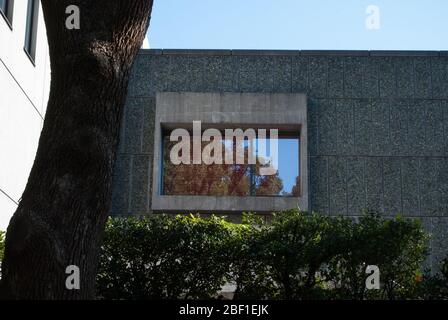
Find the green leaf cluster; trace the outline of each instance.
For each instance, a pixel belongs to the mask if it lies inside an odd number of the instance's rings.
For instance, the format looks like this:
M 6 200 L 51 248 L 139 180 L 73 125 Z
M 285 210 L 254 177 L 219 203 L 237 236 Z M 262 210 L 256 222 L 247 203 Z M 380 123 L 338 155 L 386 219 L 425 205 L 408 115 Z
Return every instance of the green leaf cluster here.
M 150 218 L 110 219 L 107 225 L 97 280 L 98 297 L 108 299 L 202 299 L 217 298 L 223 284 L 233 283 L 236 287 L 234 299 L 417 299 L 433 296 L 439 298 L 448 296 L 442 285 L 448 278 L 448 261 L 445 265 L 446 278 L 429 277 L 421 269 L 427 254 L 428 238 L 418 220 L 405 219 L 399 216 L 394 218 L 384 218 L 373 212 L 367 212 L 358 219 L 342 217 L 333 217 L 296 210 L 289 210 L 274 214 L 270 217 L 244 214 L 240 223 L 232 223 L 221 217 L 177 216 L 157 215 Z M 366 269 L 369 264 L 379 266 L 381 285 L 379 290 L 367 290 L 365 283 L 368 276 Z

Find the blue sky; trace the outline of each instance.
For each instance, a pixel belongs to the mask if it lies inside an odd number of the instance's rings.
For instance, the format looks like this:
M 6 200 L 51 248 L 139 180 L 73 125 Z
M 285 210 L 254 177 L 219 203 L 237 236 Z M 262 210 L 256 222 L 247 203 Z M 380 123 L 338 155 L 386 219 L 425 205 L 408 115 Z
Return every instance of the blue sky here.
M 278 145 L 279 143 L 278 157 L 279 176 L 283 183 L 283 191 L 290 193 L 292 192 L 292 189 L 296 182 L 296 178 L 299 174 L 299 163 L 298 165 L 299 157 L 299 144 L 298 140 L 294 139 L 280 139 Z
M 443 0 L 155 0 L 149 34 L 150 48 L 237 49 L 287 49 L 310 50 L 314 49 L 357 50 L 448 50 L 448 0 Z M 365 9 L 370 5 L 376 5 L 380 10 L 380 30 L 368 30 L 365 25 L 365 21 L 368 16 Z

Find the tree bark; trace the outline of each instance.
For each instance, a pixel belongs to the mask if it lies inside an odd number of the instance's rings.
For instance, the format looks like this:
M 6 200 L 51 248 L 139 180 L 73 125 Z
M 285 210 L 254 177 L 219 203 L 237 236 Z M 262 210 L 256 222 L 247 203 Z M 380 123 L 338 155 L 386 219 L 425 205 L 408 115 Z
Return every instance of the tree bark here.
M 110 206 L 112 176 L 119 138 L 119 130 L 131 67 L 145 36 L 149 23 L 153 0 L 41 0 L 46 24 L 52 74 L 50 95 L 45 119 L 34 164 L 23 196 L 7 230 L 5 256 L 2 268 L 2 293 L 4 298 L 15 299 L 91 299 L 95 297 L 95 278 L 102 237 Z M 67 290 L 66 285 L 66 267 L 74 264 L 80 268 L 80 290 Z M 65 12 L 68 5 L 77 5 L 80 10 L 80 30 L 67 30 L 65 23 L 68 16 Z

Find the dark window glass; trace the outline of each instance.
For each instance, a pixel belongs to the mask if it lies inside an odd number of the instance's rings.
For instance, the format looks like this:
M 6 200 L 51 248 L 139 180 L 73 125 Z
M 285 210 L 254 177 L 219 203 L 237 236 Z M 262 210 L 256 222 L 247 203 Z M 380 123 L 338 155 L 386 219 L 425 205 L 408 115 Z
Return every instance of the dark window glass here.
M 219 141 L 221 147 L 212 151 L 206 147 L 215 140 L 201 141 L 200 158 L 200 164 L 193 164 L 193 149 L 192 135 L 187 136 L 190 146 L 189 150 L 184 148 L 179 148 L 181 139 L 170 142 L 170 132 L 165 132 L 163 140 L 163 165 L 161 190 L 163 195 L 199 195 L 222 196 L 300 196 L 299 157 L 299 134 L 278 134 L 277 144 L 268 137 L 264 139 L 246 139 L 238 144 L 236 139 L 231 140 L 226 138 L 224 133 Z M 189 160 L 191 164 L 172 162 L 172 150 L 174 155 L 182 157 L 184 152 L 190 152 Z M 204 158 L 208 155 L 215 157 L 215 151 L 221 154 L 222 163 L 205 164 Z M 240 146 L 239 154 L 244 156 L 244 161 L 237 161 L 236 155 L 238 146 Z M 233 155 L 231 163 L 225 161 L 227 153 Z M 272 149 L 276 149 L 277 160 L 273 160 L 274 153 Z
M 12 28 L 13 10 L 14 4 L 14 0 L 0 0 L 0 15 L 2 15 L 6 20 L 9 26 Z
M 37 0 L 29 0 L 28 3 L 27 19 L 26 28 L 25 45 L 24 49 L 34 64 L 35 59 L 37 34 L 38 23 L 39 1 Z

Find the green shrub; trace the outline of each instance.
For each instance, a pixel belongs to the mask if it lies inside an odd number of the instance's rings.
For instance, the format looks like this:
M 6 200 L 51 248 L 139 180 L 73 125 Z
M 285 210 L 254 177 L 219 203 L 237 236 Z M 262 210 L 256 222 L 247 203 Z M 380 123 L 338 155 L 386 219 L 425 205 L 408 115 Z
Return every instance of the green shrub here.
M 191 216 L 171 218 L 166 216 L 158 216 L 154 218 L 138 219 L 133 218 L 123 219 L 110 219 L 107 226 L 97 280 L 98 294 L 100 298 L 113 299 L 165 299 L 188 298 L 211 298 L 225 282 L 229 271 L 229 248 L 224 240 L 230 238 L 230 233 L 224 220 L 215 217 L 208 219 L 203 219 Z
M 252 215 L 243 215 L 242 223 L 233 227 L 232 239 L 231 270 L 231 279 L 236 285 L 234 299 L 267 299 L 272 297 L 275 293 L 275 285 L 269 271 L 269 267 L 265 262 L 264 235 L 269 228 L 263 220 Z
M 441 263 L 439 272 L 435 274 L 431 275 L 428 269 L 426 273 L 421 279 L 418 289 L 418 294 L 420 299 L 431 300 L 435 300 L 448 299 L 448 256 Z
M 339 229 L 347 225 L 347 221 L 341 218 L 335 219 L 320 215 L 303 213 L 297 210 L 290 210 L 274 215 L 272 223 L 258 228 L 258 232 L 252 232 L 252 237 L 245 247 L 246 253 L 242 256 L 246 257 L 245 263 L 250 266 L 245 269 L 237 281 L 238 287 L 236 298 L 243 299 L 249 298 L 256 299 L 311 299 L 322 298 L 326 295 L 321 279 L 318 274 L 322 266 L 341 250 L 344 240 Z
M 421 270 L 421 266 L 426 256 L 427 237 L 423 230 L 419 220 L 404 219 L 398 216 L 394 219 L 384 220 L 376 213 L 366 213 L 359 222 L 351 224 L 350 230 L 347 234 L 348 238 L 341 254 L 336 255 L 331 261 L 326 272 L 327 278 L 336 286 L 332 292 L 334 298 L 353 299 L 395 299 L 414 298 Z M 367 290 L 365 284 L 367 276 L 365 268 L 369 265 L 377 265 L 380 271 L 381 290 Z
M 401 218 L 385 219 L 374 213 L 367 213 L 356 222 L 351 219 L 340 217 L 332 217 L 291 210 L 273 215 L 269 223 L 253 215 L 243 215 L 243 223 L 235 224 L 216 217 L 202 218 L 191 216 L 170 217 L 163 215 L 142 219 L 110 219 L 107 225 L 97 281 L 98 297 L 108 299 L 142 299 L 215 298 L 223 284 L 231 282 L 237 284 L 234 299 L 402 299 L 447 298 L 448 261 L 444 265 L 444 276 L 432 277 L 423 276 L 420 269 L 426 254 L 427 237 L 418 220 L 410 220 Z M 381 290 L 366 290 L 367 265 L 376 265 L 380 268 Z
M 426 236 L 417 220 L 405 220 L 399 217 L 393 220 L 385 220 L 375 213 L 368 213 L 357 223 L 347 218 L 325 216 L 290 210 L 274 215 L 272 224 L 262 227 L 256 237 L 252 237 L 252 241 L 246 243 L 246 263 L 249 267 L 244 271 L 245 277 L 240 277 L 238 288 L 243 288 L 235 298 L 278 299 L 392 299 L 415 297 L 415 291 L 418 285 L 417 279 L 426 253 Z M 365 268 L 369 265 L 376 265 L 380 268 L 381 290 L 366 290 L 365 282 L 368 275 Z

